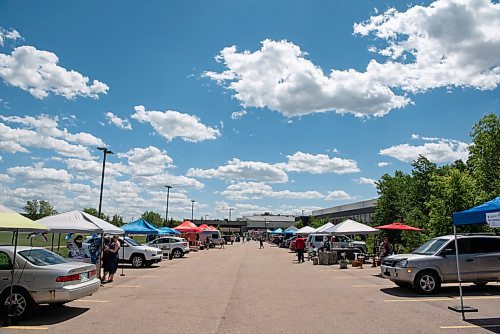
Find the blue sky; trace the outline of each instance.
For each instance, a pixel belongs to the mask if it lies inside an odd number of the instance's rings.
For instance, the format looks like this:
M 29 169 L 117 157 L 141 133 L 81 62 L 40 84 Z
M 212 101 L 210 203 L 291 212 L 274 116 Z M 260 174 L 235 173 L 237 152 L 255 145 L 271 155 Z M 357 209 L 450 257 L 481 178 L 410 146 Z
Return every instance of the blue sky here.
M 398 169 L 409 172 L 411 161 L 421 154 L 439 164 L 467 158 L 470 128 L 481 116 L 499 110 L 500 5 L 486 0 L 422 2 L 419 6 L 399 1 L 284 1 L 122 1 L 50 2 L 0 1 L 0 203 L 21 210 L 28 199 L 50 200 L 59 212 L 98 206 L 102 153 L 95 147 L 106 146 L 114 152 L 108 159 L 102 212 L 132 219 L 149 210 L 165 213 L 165 185 L 172 185 L 169 204 L 169 216 L 179 219 L 191 217 L 191 200 L 195 200 L 195 217 L 227 218 L 229 208 L 234 208 L 232 217 L 264 212 L 294 214 L 377 197 L 373 181 Z

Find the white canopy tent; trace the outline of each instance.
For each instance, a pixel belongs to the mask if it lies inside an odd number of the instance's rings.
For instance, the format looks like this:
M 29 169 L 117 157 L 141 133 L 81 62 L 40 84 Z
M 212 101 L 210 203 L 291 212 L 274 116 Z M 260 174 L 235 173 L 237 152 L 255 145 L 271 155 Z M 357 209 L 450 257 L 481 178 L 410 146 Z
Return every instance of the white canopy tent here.
M 324 231 L 326 230 L 333 227 L 335 225 L 330 222 L 327 223 L 317 228 L 315 232 L 318 233 L 328 233 Z
M 380 233 L 380 230 L 376 229 L 364 224 L 348 219 L 348 220 L 324 230 L 323 233 L 330 233 L 334 235 L 350 235 L 359 234 L 363 235 L 370 234 L 376 234 Z
M 309 226 L 306 226 L 301 228 L 296 231 L 295 232 L 296 236 L 298 234 L 308 234 L 316 232 L 316 229 L 313 228 Z
M 124 230 L 117 227 L 101 219 L 78 210 L 71 211 L 46 217 L 35 221 L 41 224 L 48 227 L 52 233 L 77 233 L 81 232 L 94 233 L 117 234 L 125 234 Z

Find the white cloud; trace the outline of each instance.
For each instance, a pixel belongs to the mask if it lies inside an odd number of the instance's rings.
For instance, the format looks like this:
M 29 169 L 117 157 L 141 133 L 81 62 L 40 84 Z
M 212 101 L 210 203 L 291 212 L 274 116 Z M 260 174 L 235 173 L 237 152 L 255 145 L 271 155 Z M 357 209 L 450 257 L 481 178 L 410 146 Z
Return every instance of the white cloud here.
M 245 110 L 240 110 L 242 111 L 234 112 L 231 114 L 231 119 L 235 120 L 241 118 L 246 115 L 247 115 L 247 111 Z
M 15 179 L 6 174 L 0 174 L 0 182 L 7 183 L 11 183 L 15 182 Z
M 166 152 L 152 146 L 145 148 L 135 148 L 130 150 L 126 153 L 118 154 L 119 158 L 128 158 L 128 172 L 135 176 L 150 176 L 163 173 L 165 169 L 172 167 L 173 159 L 168 156 Z
M 390 163 L 388 162 L 380 162 L 376 165 L 379 167 L 385 167 L 390 165 Z
M 275 165 L 262 162 L 246 161 L 241 161 L 237 159 L 232 159 L 224 166 L 220 166 L 216 169 L 209 169 L 205 170 L 201 169 L 193 168 L 188 171 L 186 175 L 191 177 L 214 178 L 229 180 L 248 180 L 269 182 L 282 183 L 288 181 L 288 177 L 285 172 Z
M 204 125 L 197 117 L 175 111 L 168 110 L 163 112 L 161 111 L 146 111 L 144 106 L 134 106 L 135 113 L 131 117 L 141 122 L 145 122 L 150 123 L 157 133 L 163 136 L 169 141 L 177 137 L 181 137 L 184 141 L 197 142 L 206 140 L 215 139 L 220 136 L 220 130 Z
M 51 93 L 62 96 L 68 99 L 72 99 L 79 96 L 85 97 L 98 98 L 100 94 L 106 94 L 109 88 L 105 83 L 95 80 L 89 85 L 89 78 L 73 70 L 68 71 L 64 68 L 57 65 L 59 61 L 58 57 L 53 52 L 38 50 L 32 46 L 19 46 L 14 49 L 10 55 L 0 53 L 0 76 L 5 82 L 28 92 L 38 99 L 42 99 L 46 97 Z
M 356 180 L 358 184 L 363 184 L 367 185 L 376 186 L 375 181 L 376 183 L 376 180 L 369 178 L 362 177 Z
M 331 158 L 327 155 L 323 154 L 312 155 L 314 154 L 299 152 L 287 156 L 288 162 L 284 164 L 278 164 L 283 170 L 291 172 L 306 172 L 316 174 L 330 173 L 343 174 L 360 172 L 356 161 L 348 159 L 344 159 L 336 157 Z
M 423 137 L 427 142 L 419 146 L 415 146 L 408 144 L 403 144 L 397 145 L 384 149 L 380 150 L 379 154 L 392 157 L 404 162 L 412 162 L 417 159 L 419 155 L 426 157 L 430 162 L 439 163 L 453 162 L 457 160 L 461 160 L 465 162 L 468 158 L 469 152 L 467 143 L 449 139 L 444 139 Z
M 369 62 L 364 73 L 353 69 L 343 70 L 333 70 L 327 75 L 305 55 L 299 46 L 285 40 L 279 41 L 263 40 L 261 50 L 238 52 L 235 46 L 225 47 L 215 59 L 226 67 L 222 72 L 205 71 L 203 75 L 234 91 L 234 97 L 245 107 L 269 108 L 290 117 L 335 110 L 338 114 L 351 113 L 357 116 L 382 116 L 395 109 L 402 108 L 412 103 L 406 94 L 424 92 L 429 89 L 445 87 L 470 87 L 483 90 L 496 88 L 500 80 L 498 57 L 500 49 L 500 4 L 484 0 L 439 0 L 427 6 L 415 6 L 401 13 L 392 8 L 380 15 L 373 16 L 365 22 L 354 24 L 354 33 L 363 36 L 372 35 L 387 46 L 382 48 L 368 47 L 373 51 L 377 51 L 387 59 L 383 64 L 374 59 Z
M 107 112 L 105 115 L 108 120 L 108 124 L 112 124 L 122 129 L 132 130 L 132 127 L 129 120 L 127 119 L 122 119 L 111 112 Z
M 287 190 L 278 191 L 274 191 L 271 186 L 261 182 L 243 182 L 230 185 L 220 194 L 231 200 L 245 200 L 265 198 L 274 198 L 297 199 L 323 199 L 324 195 L 316 191 L 295 192 Z
M 0 46 L 3 46 L 5 42 L 6 39 L 14 40 L 22 38 L 19 32 L 14 29 L 6 30 L 8 29 L 0 28 Z
M 326 196 L 325 200 L 345 200 L 352 199 L 352 198 L 349 194 L 344 191 L 340 190 L 336 190 L 331 192 L 329 191 L 327 196 Z
M 59 182 L 65 183 L 71 181 L 71 175 L 65 170 L 59 170 L 51 168 L 45 168 L 41 166 L 36 165 L 31 167 L 20 167 L 22 166 L 8 168 L 7 171 L 8 175 L 23 180 L 27 184 L 32 184 L 34 183 L 38 184 L 48 182 L 48 183 Z

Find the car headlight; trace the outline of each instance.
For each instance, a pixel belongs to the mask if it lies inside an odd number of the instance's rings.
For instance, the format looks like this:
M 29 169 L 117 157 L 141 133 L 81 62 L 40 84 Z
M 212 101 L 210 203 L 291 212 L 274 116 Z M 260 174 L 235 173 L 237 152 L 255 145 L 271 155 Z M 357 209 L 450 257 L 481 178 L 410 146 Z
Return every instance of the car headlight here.
M 151 252 L 153 251 L 149 249 L 145 249 L 145 252 Z
M 408 262 L 406 259 L 404 260 L 399 261 L 396 265 L 398 267 L 404 268 L 407 267 L 408 263 Z

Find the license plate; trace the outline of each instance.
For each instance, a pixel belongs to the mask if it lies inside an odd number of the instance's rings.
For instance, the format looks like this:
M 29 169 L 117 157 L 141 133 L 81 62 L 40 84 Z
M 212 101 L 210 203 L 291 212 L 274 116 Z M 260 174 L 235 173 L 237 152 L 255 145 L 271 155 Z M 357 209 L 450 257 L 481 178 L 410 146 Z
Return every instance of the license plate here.
M 87 272 L 83 273 L 81 273 L 80 276 L 80 281 L 83 282 L 87 281 L 89 280 L 89 276 Z

